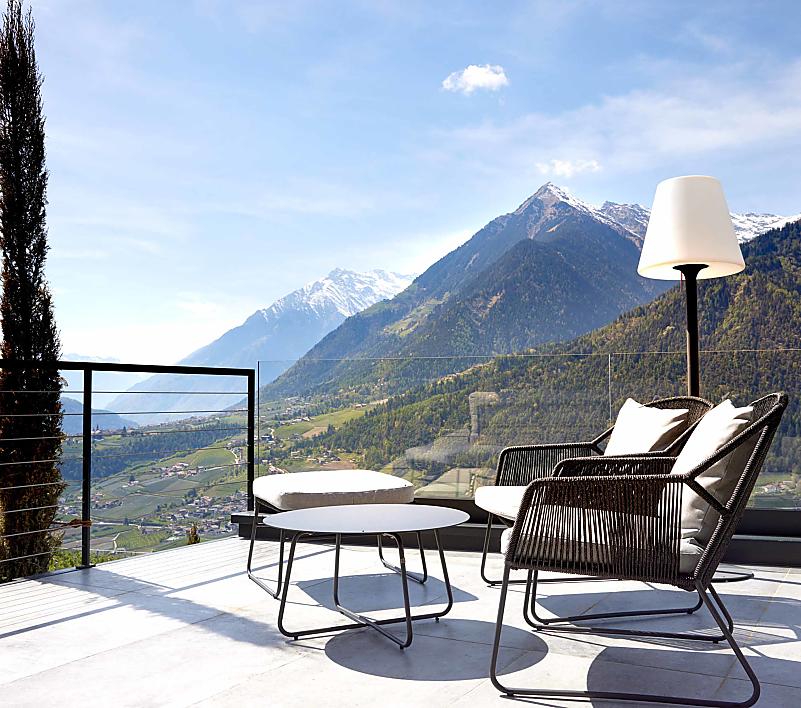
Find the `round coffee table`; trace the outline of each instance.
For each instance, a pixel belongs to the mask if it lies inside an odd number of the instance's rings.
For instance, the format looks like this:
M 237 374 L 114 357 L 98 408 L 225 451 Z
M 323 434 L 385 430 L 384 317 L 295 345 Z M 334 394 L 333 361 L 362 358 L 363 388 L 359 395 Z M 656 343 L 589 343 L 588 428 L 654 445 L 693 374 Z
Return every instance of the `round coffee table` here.
M 291 540 L 286 569 L 286 578 L 283 584 L 278 619 L 278 628 L 284 635 L 297 639 L 303 636 L 366 627 L 374 629 L 393 641 L 402 649 L 411 645 L 413 637 L 412 621 L 432 618 L 437 620 L 449 612 L 453 603 L 453 595 L 447 571 L 445 556 L 439 538 L 439 529 L 458 525 L 468 520 L 469 516 L 464 512 L 443 507 L 412 504 L 359 504 L 303 509 L 279 513 L 266 517 L 262 523 L 290 534 Z M 339 601 L 339 571 L 342 536 L 359 536 L 363 535 L 392 538 L 398 547 L 399 565 L 405 612 L 403 616 L 375 620 L 348 609 Z M 303 538 L 319 539 L 334 537 L 335 547 L 333 586 L 333 598 L 337 610 L 354 622 L 350 624 L 299 630 L 287 630 L 283 623 L 296 545 Z M 432 531 L 442 567 L 448 600 L 446 607 L 441 611 L 413 615 L 411 612 L 402 533 L 416 533 Z M 406 624 L 406 637 L 400 639 L 382 626 L 401 622 Z

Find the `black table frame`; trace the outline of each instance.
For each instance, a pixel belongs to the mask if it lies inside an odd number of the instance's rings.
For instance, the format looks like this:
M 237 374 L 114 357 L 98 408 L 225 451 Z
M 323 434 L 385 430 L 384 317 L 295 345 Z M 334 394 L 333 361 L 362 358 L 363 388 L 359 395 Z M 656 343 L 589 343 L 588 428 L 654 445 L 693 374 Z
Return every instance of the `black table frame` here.
M 278 617 L 278 628 L 281 633 L 295 640 L 307 636 L 367 627 L 375 630 L 395 643 L 402 650 L 411 645 L 413 638 L 412 622 L 431 618 L 437 621 L 451 610 L 453 603 L 453 593 L 447 569 L 446 560 L 437 529 L 432 529 L 442 568 L 448 601 L 444 609 L 436 612 L 412 614 L 411 610 L 408 586 L 408 581 L 411 576 L 407 571 L 402 534 L 393 532 L 362 534 L 355 533 L 341 534 L 305 531 L 297 531 L 292 533 L 285 577 L 280 581 L 280 605 Z M 399 566 L 391 566 L 382 560 L 387 567 L 399 573 L 402 587 L 404 612 L 402 616 L 380 619 L 373 619 L 350 609 L 341 603 L 339 596 L 339 579 L 341 546 L 343 536 L 362 536 L 375 535 L 381 549 L 381 538 L 392 538 L 397 546 L 399 555 Z M 284 619 L 297 543 L 304 538 L 310 538 L 318 541 L 333 538 L 335 543 L 335 550 L 333 584 L 333 598 L 337 611 L 353 621 L 352 623 L 297 630 L 288 630 L 284 624 Z M 405 636 L 398 636 L 386 630 L 383 626 L 398 623 L 405 623 Z M 261 583 L 257 577 L 250 575 L 252 579 L 274 597 L 278 595 Z M 415 532 L 419 541 L 421 532 Z M 417 580 L 422 584 L 426 581 Z M 283 565 L 283 558 L 279 563 Z

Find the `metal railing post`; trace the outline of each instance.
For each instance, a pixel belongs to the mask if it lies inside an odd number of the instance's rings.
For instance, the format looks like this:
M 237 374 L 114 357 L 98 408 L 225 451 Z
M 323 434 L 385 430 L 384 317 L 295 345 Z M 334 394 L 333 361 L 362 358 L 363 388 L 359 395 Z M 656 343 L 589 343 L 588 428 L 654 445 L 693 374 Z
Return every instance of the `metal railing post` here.
M 250 370 L 247 377 L 247 434 L 248 438 L 247 449 L 247 510 L 251 512 L 254 508 L 253 485 L 255 474 L 254 456 L 255 448 L 255 405 L 256 393 L 255 370 Z
M 91 477 L 92 455 L 92 368 L 88 364 L 83 371 L 82 464 L 82 520 L 84 524 L 81 529 L 81 568 L 87 568 L 92 567 L 90 559 L 91 527 L 85 524 L 91 519 Z
M 612 386 L 612 355 L 610 352 L 608 355 L 607 377 L 608 381 L 608 405 L 609 417 L 608 421 L 611 426 L 614 420 L 613 417 L 613 412 L 612 405 L 613 407 Z

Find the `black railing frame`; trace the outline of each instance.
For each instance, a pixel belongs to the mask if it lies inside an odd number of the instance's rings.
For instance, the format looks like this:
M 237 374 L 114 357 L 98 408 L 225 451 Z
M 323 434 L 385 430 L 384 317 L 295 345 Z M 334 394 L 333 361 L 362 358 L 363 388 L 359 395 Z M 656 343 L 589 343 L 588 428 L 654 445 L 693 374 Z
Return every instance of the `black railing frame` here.
M 256 370 L 246 368 L 124 364 L 97 362 L 81 362 L 58 360 L 55 364 L 57 370 L 83 371 L 82 465 L 81 562 L 79 569 L 91 568 L 91 497 L 92 475 L 92 381 L 94 372 L 201 375 L 247 377 L 247 511 L 253 511 L 253 483 L 255 475 L 255 422 Z M 40 368 L 53 365 L 53 362 L 0 359 L 0 369 Z

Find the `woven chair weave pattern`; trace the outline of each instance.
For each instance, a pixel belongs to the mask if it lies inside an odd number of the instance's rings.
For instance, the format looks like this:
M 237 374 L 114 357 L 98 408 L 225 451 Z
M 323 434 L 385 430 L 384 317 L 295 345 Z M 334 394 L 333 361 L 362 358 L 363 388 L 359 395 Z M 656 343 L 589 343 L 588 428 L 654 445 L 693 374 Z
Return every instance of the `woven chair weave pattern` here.
M 557 465 L 565 459 L 602 455 L 601 443 L 610 436 L 614 427 L 610 427 L 593 440 L 586 442 L 525 445 L 506 447 L 499 455 L 495 485 L 500 486 L 512 485 L 523 486 L 538 478 L 551 476 Z M 679 396 L 653 400 L 648 406 L 663 409 L 672 409 L 685 408 L 689 410 L 685 424 L 688 428 L 665 450 L 651 454 L 677 454 L 697 423 L 713 405 L 701 397 Z
M 506 564 L 515 569 L 537 569 L 623 579 L 644 580 L 669 584 L 691 590 L 697 577 L 708 584 L 723 556 L 745 508 L 787 404 L 787 396 L 780 392 L 754 402 L 753 422 L 742 432 L 689 472 L 679 475 L 671 474 L 675 457 L 594 457 L 566 459 L 553 468 L 552 476 L 535 478 L 526 490 L 507 550 Z M 757 442 L 739 477 L 733 495 L 722 508 L 717 526 L 693 573 L 680 573 L 681 512 L 682 495 L 692 489 L 715 507 L 719 502 L 695 482 L 697 475 L 756 437 Z

